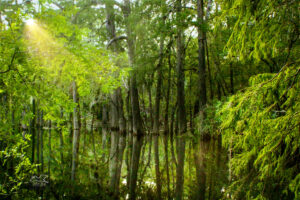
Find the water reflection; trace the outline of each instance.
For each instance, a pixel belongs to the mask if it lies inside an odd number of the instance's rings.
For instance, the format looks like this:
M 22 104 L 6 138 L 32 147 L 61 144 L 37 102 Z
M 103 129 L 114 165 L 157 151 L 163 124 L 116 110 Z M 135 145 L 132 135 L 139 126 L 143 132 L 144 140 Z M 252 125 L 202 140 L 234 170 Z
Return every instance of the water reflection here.
M 181 188 L 183 192 L 183 199 L 220 199 L 225 190 L 224 186 L 227 182 L 226 153 L 221 146 L 221 141 L 220 137 L 210 138 L 205 139 L 201 138 L 174 137 L 174 141 L 169 137 L 165 135 L 161 136 L 149 136 L 142 137 L 132 136 L 127 136 L 127 143 L 124 156 L 122 168 L 120 191 L 124 191 L 119 194 L 120 199 L 174 199 Z M 158 158 L 155 158 L 155 151 L 158 151 Z M 181 169 L 182 167 L 183 173 L 179 175 Z

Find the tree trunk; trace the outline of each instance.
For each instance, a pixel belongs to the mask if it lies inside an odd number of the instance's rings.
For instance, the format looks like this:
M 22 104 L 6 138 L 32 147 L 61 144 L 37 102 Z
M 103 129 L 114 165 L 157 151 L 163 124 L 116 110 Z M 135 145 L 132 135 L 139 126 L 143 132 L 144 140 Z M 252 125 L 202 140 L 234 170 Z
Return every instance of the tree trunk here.
M 207 40 L 205 40 L 206 56 L 207 61 L 208 75 L 209 82 L 210 94 L 210 98 L 212 102 L 214 97 L 213 86 L 211 72 L 209 58 L 209 54 L 208 49 Z
M 86 115 L 87 114 L 83 113 L 83 122 L 81 127 L 82 129 L 81 131 L 83 135 L 83 143 L 82 154 L 85 155 L 87 143 L 87 137 L 86 139 L 87 135 L 87 122 Z
M 205 46 L 206 34 L 202 27 L 203 27 L 204 23 L 204 7 L 203 0 L 197 0 L 197 20 L 199 25 L 198 28 L 198 55 L 199 63 L 198 61 L 199 83 L 199 109 L 195 110 L 195 114 L 199 114 L 199 122 L 200 126 L 199 130 L 200 134 L 200 149 L 198 154 L 197 150 L 194 156 L 196 168 L 197 184 L 197 188 L 196 199 L 205 200 L 206 182 L 206 158 L 207 149 L 209 145 L 210 137 L 208 134 L 203 132 L 203 122 L 205 119 L 205 107 L 207 102 L 206 85 L 206 75 L 205 52 Z M 209 12 L 209 10 L 206 11 Z M 207 15 L 208 17 L 208 12 Z
M 36 160 L 37 158 L 36 162 L 39 166 L 40 162 L 40 142 L 41 126 L 40 122 L 41 116 L 41 112 L 38 108 L 37 113 L 37 120 L 36 127 L 37 131 L 36 138 Z M 40 166 L 37 167 L 38 173 L 39 174 L 40 172 Z
M 124 116 L 123 103 L 121 87 L 117 89 L 118 104 L 119 108 L 118 107 L 119 113 L 119 132 L 120 136 L 119 141 L 119 146 L 118 163 L 116 179 L 116 191 L 117 197 L 119 194 L 119 186 L 120 182 L 122 165 L 123 161 L 123 155 L 126 145 L 126 121 Z
M 150 120 L 149 127 L 150 125 L 149 130 L 149 134 L 152 130 L 153 131 L 154 124 L 153 113 L 152 97 L 151 86 L 152 88 L 152 83 L 148 83 L 150 84 L 147 84 L 148 93 L 149 103 L 149 109 L 150 117 L 149 122 Z M 149 120 L 144 120 L 147 121 Z
M 205 200 L 206 180 L 206 158 L 205 158 L 208 151 L 209 145 L 209 138 L 203 139 L 205 138 L 201 138 L 198 145 L 196 145 L 194 153 L 194 157 L 196 170 L 197 186 L 197 188 L 194 199 Z
M 44 127 L 43 112 L 41 112 L 40 124 L 41 128 L 40 137 L 40 151 L 41 151 L 40 155 L 41 169 L 41 173 L 43 173 L 44 169 L 44 155 L 43 157 L 44 145 L 43 141 Z
M 184 84 L 185 80 L 184 69 L 184 44 L 183 31 L 183 27 L 181 27 L 182 21 L 180 16 L 182 13 L 182 5 L 181 0 L 176 0 L 176 8 L 178 24 L 177 31 L 177 40 L 176 38 L 177 46 L 177 92 L 178 114 L 178 125 L 179 135 L 177 148 L 177 152 L 178 162 L 176 170 L 176 180 L 175 199 L 179 200 L 183 199 L 184 171 L 185 148 L 185 138 L 183 137 L 186 132 L 186 118 L 185 101 Z
M 63 164 L 65 162 L 64 159 L 63 148 L 64 146 L 63 133 L 62 127 L 61 126 L 59 130 L 60 144 L 60 154 L 61 164 Z M 61 116 L 61 119 L 63 119 L 63 110 L 61 107 L 61 114 L 60 112 Z M 63 165 L 60 166 L 62 166 L 61 169 L 62 167 L 61 171 L 62 169 L 62 174 L 63 176 L 64 168 L 63 170 Z
M 52 126 L 51 128 L 52 123 L 51 125 L 51 120 L 49 120 L 48 125 L 48 146 L 49 150 L 48 165 L 48 177 L 50 181 L 51 173 L 51 157 L 52 153 L 51 142 L 51 132 Z
M 119 124 L 118 107 L 117 94 L 115 90 L 111 98 L 111 108 L 110 112 L 111 116 L 110 120 L 111 120 L 110 126 L 111 128 L 111 142 L 110 153 L 109 166 L 110 184 L 109 182 L 111 192 L 112 192 L 114 197 L 112 198 L 116 198 L 116 193 L 115 195 L 117 173 L 118 159 L 118 154 L 119 134 Z
M 102 109 L 102 152 L 103 150 L 102 159 L 103 163 L 105 160 L 106 144 L 107 140 L 108 128 L 109 126 L 108 125 L 109 121 L 108 123 L 108 117 L 109 119 L 108 114 L 107 105 L 105 104 L 103 104 Z
M 146 173 L 148 167 L 149 169 L 151 161 L 152 149 L 152 136 L 151 134 L 146 136 L 147 138 L 148 144 L 149 142 L 148 147 L 148 156 L 146 164 L 143 171 L 142 171 L 140 179 L 143 180 L 144 177 Z M 145 145 L 146 147 L 146 144 Z
M 177 130 L 178 125 L 177 125 L 178 123 L 177 122 L 179 121 L 175 120 L 174 120 L 175 114 L 175 113 L 177 109 L 177 103 L 173 109 L 173 111 L 171 117 L 170 133 L 170 137 L 171 151 L 173 164 L 177 167 L 177 163 L 175 155 L 174 144 L 174 134 Z M 176 129 L 175 131 L 174 130 L 174 122 L 175 121 L 176 124 L 175 125 L 176 126 L 175 128 Z
M 157 195 L 157 199 L 161 199 L 161 179 L 159 163 L 159 128 L 160 108 L 161 93 L 162 77 L 162 68 L 163 60 L 164 40 L 164 35 L 162 35 L 160 40 L 160 44 L 159 61 L 157 68 L 157 81 L 156 96 L 155 101 L 154 120 L 153 128 L 154 140 L 154 153 L 155 163 L 156 179 Z M 166 20 L 163 16 L 163 20 Z
M 199 85 L 199 109 L 200 113 L 203 110 L 207 100 L 206 93 L 206 75 L 205 56 L 205 33 L 202 27 L 204 24 L 204 14 L 203 9 L 204 5 L 203 4 L 203 0 L 197 0 L 197 19 L 199 24 L 198 29 L 198 65 Z M 194 111 L 197 115 L 198 111 L 198 110 Z
M 31 162 L 34 163 L 35 161 L 35 144 L 36 122 L 36 105 L 34 97 L 32 100 L 32 109 L 33 117 L 30 124 L 30 131 L 32 136 L 31 141 L 32 139 L 32 151 Z
M 71 180 L 74 181 L 75 181 L 75 174 L 77 169 L 78 163 L 78 159 L 80 136 L 80 123 L 79 104 L 79 99 L 77 91 L 77 86 L 75 81 L 73 81 L 73 102 L 77 105 L 74 107 L 73 114 L 73 130 L 74 128 L 73 135 L 72 156 L 72 161 Z
M 218 170 L 216 166 L 216 149 L 215 147 L 216 143 L 216 139 L 212 137 L 210 147 L 211 147 L 209 151 L 210 151 L 210 165 L 209 169 L 210 173 L 209 178 L 209 193 L 208 198 L 209 200 L 213 200 L 216 199 L 215 190 L 214 192 L 215 181 L 215 177 L 217 180 L 218 173 L 217 175 Z
M 135 200 L 136 198 L 136 192 L 137 178 L 139 165 L 139 161 L 141 149 L 143 142 L 143 136 L 138 135 L 134 135 L 133 138 L 133 147 L 132 154 L 131 167 L 130 174 L 129 193 L 129 199 L 131 200 Z
M 98 163 L 97 157 L 96 155 L 95 140 L 94 131 L 94 127 L 95 115 L 93 112 L 92 116 L 91 127 L 91 135 L 92 143 L 94 158 L 96 163 Z
M 132 120 L 132 110 L 130 104 L 130 92 L 129 90 L 126 100 L 127 98 L 126 105 L 127 103 L 128 120 L 128 133 L 127 137 L 128 145 L 126 155 L 127 175 L 127 179 L 126 181 L 128 189 L 129 190 L 130 177 L 131 159 L 132 155 L 133 139 L 132 133 L 133 129 Z
M 137 176 L 139 164 L 140 154 L 143 141 L 144 129 L 142 119 L 140 114 L 139 97 L 137 88 L 136 77 L 135 73 L 132 73 L 130 80 L 130 88 L 131 104 L 133 124 L 133 146 L 131 164 L 130 176 L 129 191 L 129 199 L 136 199 L 136 192 L 135 192 L 137 180 Z M 131 67 L 135 68 L 135 55 L 134 38 L 132 32 L 131 25 L 129 21 L 129 16 L 131 13 L 130 0 L 124 0 L 124 5 L 123 10 L 125 21 L 126 31 L 127 37 L 128 53 L 130 65 Z
M 112 96 L 111 107 L 111 141 L 110 160 L 110 164 L 109 168 L 110 174 L 110 188 L 113 193 L 114 198 L 118 198 L 120 177 L 121 173 L 121 169 L 123 160 L 123 154 L 126 144 L 126 124 L 124 116 L 123 107 L 123 102 L 122 97 L 121 88 L 117 88 L 114 92 Z M 106 22 L 107 20 L 106 26 L 108 34 L 108 38 L 110 41 L 116 37 L 115 28 L 115 17 L 113 5 L 113 1 L 105 1 L 106 13 Z M 113 52 L 118 53 L 119 49 L 118 47 L 118 43 L 114 42 L 111 46 Z
M 166 99 L 166 104 L 164 120 L 164 140 L 165 158 L 166 169 L 167 181 L 167 191 L 168 199 L 171 199 L 170 182 L 169 162 L 168 145 L 169 127 L 169 102 L 170 96 L 171 78 L 171 58 L 171 54 L 170 50 L 171 46 L 168 46 L 168 63 L 169 67 L 168 72 L 168 81 Z

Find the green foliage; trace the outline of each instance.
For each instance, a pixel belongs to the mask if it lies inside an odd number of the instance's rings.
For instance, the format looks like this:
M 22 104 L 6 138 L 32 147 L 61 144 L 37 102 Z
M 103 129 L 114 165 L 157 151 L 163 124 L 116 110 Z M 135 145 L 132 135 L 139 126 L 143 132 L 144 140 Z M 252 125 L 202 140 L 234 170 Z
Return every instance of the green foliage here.
M 300 186 L 299 181 L 300 157 L 299 153 L 300 147 L 299 122 L 300 121 L 299 68 L 299 61 L 295 64 L 287 65 L 277 74 L 261 74 L 250 79 L 251 86 L 243 91 L 231 96 L 228 101 L 224 104 L 219 112 L 219 118 L 222 122 L 221 127 L 223 131 L 224 145 L 231 149 L 233 153 L 233 157 L 230 162 L 232 167 L 233 179 L 230 187 L 233 197 L 239 199 L 246 196 L 249 199 L 284 199 L 299 198 L 299 190 Z
M 13 0 L 0 3 L 0 172 L 0 198 L 24 199 L 41 196 L 29 182 L 32 175 L 49 170 L 51 183 L 44 191 L 44 196 L 54 196 L 58 199 L 110 199 L 109 187 L 108 162 L 103 158 L 108 156 L 109 146 L 104 150 L 101 144 L 101 131 L 102 105 L 110 102 L 109 94 L 117 88 L 125 86 L 122 96 L 130 103 L 128 81 L 129 74 L 136 73 L 141 113 L 147 129 L 151 134 L 153 113 L 153 103 L 156 96 L 157 73 L 159 58 L 163 56 L 161 67 L 163 77 L 160 114 L 168 112 L 172 138 L 176 135 L 176 100 L 176 33 L 181 28 L 184 33 L 185 60 L 184 64 L 185 78 L 185 94 L 187 115 L 196 135 L 186 134 L 185 138 L 192 138 L 195 143 L 205 134 L 210 139 L 209 150 L 205 153 L 207 182 L 206 189 L 216 194 L 206 194 L 210 199 L 219 198 L 221 188 L 226 184 L 227 166 L 220 166 L 220 160 L 225 161 L 226 152 L 221 156 L 221 132 L 224 144 L 232 153 L 229 167 L 232 174 L 232 181 L 228 190 L 235 199 L 300 199 L 299 112 L 299 56 L 299 7 L 296 1 L 231 0 L 227 1 L 213 1 L 210 15 L 200 27 L 206 34 L 205 44 L 207 69 L 206 75 L 208 104 L 203 114 L 194 119 L 194 107 L 198 97 L 199 88 L 198 59 L 198 39 L 195 34 L 199 24 L 196 20 L 196 1 L 192 1 L 183 6 L 181 13 L 176 13 L 176 1 L 164 1 L 154 0 L 131 1 L 131 12 L 128 21 L 124 20 L 122 3 L 118 0 L 113 7 L 116 25 L 116 36 L 126 35 L 125 25 L 129 25 L 134 43 L 134 71 L 129 66 L 126 44 L 126 40 L 118 40 L 118 53 L 107 50 L 106 10 L 104 6 L 105 1 L 83 0 L 72 1 L 56 0 L 31 1 L 33 4 L 21 4 Z M 71 83 L 75 81 L 78 88 L 81 128 L 77 174 L 75 183 L 70 180 L 72 153 L 72 112 L 76 105 L 73 101 Z M 155 170 L 150 165 L 151 152 L 144 146 L 141 165 L 146 174 L 138 185 L 138 196 L 144 199 L 154 199 L 156 190 L 154 183 Z M 197 188 L 193 153 L 203 153 L 192 147 L 186 159 L 185 171 L 190 173 L 186 179 L 185 195 L 192 198 Z M 33 152 L 34 159 L 43 152 L 43 168 L 29 161 L 29 157 Z M 169 158 L 171 176 L 175 177 L 175 152 Z M 24 20 L 31 18 L 36 19 L 36 25 L 27 30 Z M 126 197 L 129 188 L 120 183 L 120 195 Z M 164 184 L 166 179 L 165 166 L 161 163 L 161 177 Z M 48 130 L 40 131 L 39 123 L 42 112 L 45 123 L 43 128 Z M 125 116 L 130 124 L 130 105 L 126 105 Z M 43 149 L 37 154 L 37 145 L 43 141 Z M 220 101 L 229 94 L 233 95 L 224 104 Z M 167 186 L 162 186 L 163 197 L 167 197 Z M 48 121 L 52 121 L 51 138 L 47 125 Z M 160 162 L 164 161 L 167 154 L 160 154 Z M 164 119 L 160 115 L 159 122 L 162 129 Z M 160 52 L 161 38 L 164 43 L 164 50 Z M 165 94 L 170 83 L 170 98 Z M 35 129 L 35 138 L 28 137 Z M 130 160 L 130 148 L 125 155 Z M 144 158 L 149 153 L 149 165 Z M 264 72 L 278 72 L 281 66 L 284 66 L 278 74 Z M 127 174 L 123 171 L 121 179 L 125 179 Z M 32 99 L 36 102 L 34 113 Z M 164 110 L 168 100 L 169 110 Z M 175 178 L 170 185 L 175 188 Z M 37 139 L 43 133 L 43 140 Z M 35 140 L 35 153 L 32 149 Z M 164 145 L 159 146 L 162 153 Z M 208 1 L 203 1 L 206 7 Z M 249 81 L 249 88 L 245 88 Z
M 291 49 L 297 40 L 297 34 L 299 23 L 298 3 L 295 1 L 270 1 L 260 0 L 256 1 L 244 0 L 236 0 L 232 1 L 228 1 L 222 2 L 223 10 L 221 17 L 221 21 L 229 26 L 231 18 L 235 18 L 235 21 L 232 33 L 227 44 L 229 55 L 235 57 L 239 56 L 241 60 L 247 60 L 249 56 L 253 58 L 257 61 L 264 60 L 273 64 L 277 62 L 280 63 L 284 62 L 292 54 L 296 55 L 297 53 Z M 279 66 L 272 66 L 276 69 Z M 285 56 L 285 60 L 281 58 Z
M 81 179 L 82 183 L 75 184 L 70 181 L 69 173 L 71 160 L 70 154 L 72 150 L 68 139 L 70 138 L 69 116 L 75 106 L 70 91 L 72 81 L 76 81 L 80 98 L 81 113 L 89 112 L 89 103 L 100 97 L 99 93 L 111 93 L 116 87 L 121 87 L 129 74 L 130 69 L 127 64 L 127 57 L 124 53 L 117 56 L 103 48 L 96 47 L 95 43 L 90 43 L 89 38 L 92 30 L 86 27 L 80 27 L 69 20 L 78 11 L 73 5 L 66 3 L 66 9 L 62 12 L 52 8 L 45 8 L 42 4 L 40 14 L 32 11 L 30 16 L 21 6 L 13 6 L 12 12 L 6 12 L 10 4 L 3 6 L 1 2 L 0 11 L 1 15 L 0 26 L 0 36 L 1 40 L 0 49 L 0 161 L 0 197 L 17 199 L 34 198 L 39 195 L 30 181 L 31 176 L 41 172 L 37 170 L 37 165 L 28 160 L 32 152 L 32 141 L 28 136 L 33 124 L 36 133 L 35 140 L 35 147 L 39 143 L 37 134 L 40 134 L 38 126 L 39 118 L 43 111 L 43 121 L 52 121 L 52 138 L 48 139 L 48 130 L 44 132 L 43 140 L 44 146 L 43 151 L 44 168 L 42 172 L 49 170 L 51 174 L 51 187 L 46 187 L 43 194 L 50 194 L 54 188 L 63 199 L 65 194 L 70 198 L 75 195 L 89 199 L 108 199 L 107 190 L 105 184 L 99 188 L 99 179 L 107 180 L 107 169 L 99 165 L 100 155 L 94 160 L 94 155 L 90 149 L 87 157 L 81 159 L 78 175 Z M 24 24 L 24 19 L 34 17 L 36 22 L 30 27 Z M 60 137 L 58 130 L 62 131 L 64 145 L 60 147 Z M 32 99 L 36 99 L 35 116 L 32 109 Z M 65 162 L 60 161 L 58 154 L 63 151 Z M 53 151 L 49 152 L 49 140 Z M 50 169 L 46 168 L 46 163 L 50 165 Z M 76 188 L 85 188 L 84 192 Z M 101 149 L 100 145 L 95 148 Z M 87 168 L 89 164 L 94 165 Z M 73 188 L 78 191 L 74 193 Z M 89 189 L 89 194 L 85 193 Z M 43 128 L 47 127 L 46 123 Z
M 17 136 L 11 137 L 10 141 L 4 150 L 0 151 L 0 165 L 1 163 L 0 169 L 5 172 L 0 174 L 0 197 L 12 197 L 16 198 L 25 195 L 29 190 L 25 188 L 30 184 L 30 180 L 33 175 L 36 174 L 36 165 L 31 163 L 26 153 L 29 147 L 28 143 L 27 141 L 31 139 L 28 135 L 24 138 Z M 1 145 L 8 141 L 6 137 L 1 137 L 0 141 Z

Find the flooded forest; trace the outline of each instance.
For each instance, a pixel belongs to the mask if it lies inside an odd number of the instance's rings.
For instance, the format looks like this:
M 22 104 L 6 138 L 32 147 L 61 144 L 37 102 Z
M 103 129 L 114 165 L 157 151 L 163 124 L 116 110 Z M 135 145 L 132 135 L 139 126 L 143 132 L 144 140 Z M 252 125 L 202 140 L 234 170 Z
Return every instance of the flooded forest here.
M 154 200 L 226 200 L 285 200 L 300 199 L 300 54 L 299 29 L 300 15 L 299 2 L 293 0 L 94 0 L 0 0 L 0 199 L 7 200 Z

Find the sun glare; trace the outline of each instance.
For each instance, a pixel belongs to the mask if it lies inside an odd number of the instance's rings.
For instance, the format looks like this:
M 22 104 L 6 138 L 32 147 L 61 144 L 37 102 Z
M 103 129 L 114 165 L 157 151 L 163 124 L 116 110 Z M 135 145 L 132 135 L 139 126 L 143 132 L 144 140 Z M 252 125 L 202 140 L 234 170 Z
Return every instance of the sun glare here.
M 29 52 L 32 58 L 36 58 L 42 66 L 52 66 L 52 70 L 58 67 L 64 62 L 66 55 L 70 56 L 70 53 L 64 48 L 63 44 L 58 41 L 51 34 L 46 28 L 46 26 L 31 18 L 25 21 L 24 34 L 24 38 Z
M 35 20 L 31 18 L 26 20 L 25 21 L 26 25 L 30 26 L 35 25 Z

